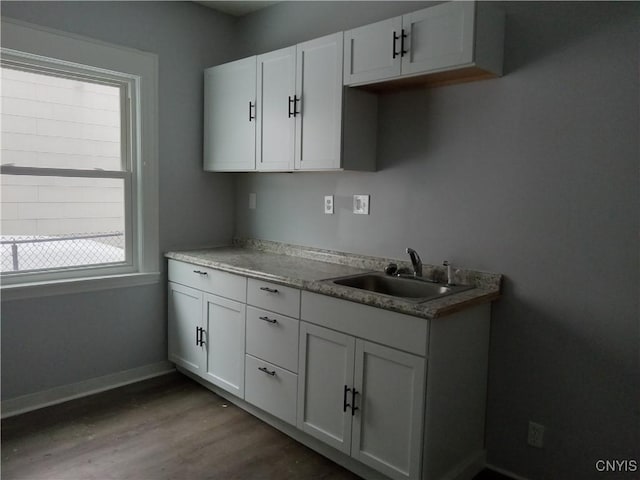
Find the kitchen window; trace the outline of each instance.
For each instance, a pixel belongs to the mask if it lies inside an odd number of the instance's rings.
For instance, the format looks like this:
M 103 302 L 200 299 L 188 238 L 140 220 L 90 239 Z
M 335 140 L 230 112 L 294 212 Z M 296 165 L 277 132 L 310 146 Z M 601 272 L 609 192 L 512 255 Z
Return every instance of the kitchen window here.
M 134 66 L 120 71 L 98 66 L 100 54 L 92 59 L 91 65 L 5 48 L 4 33 L 0 72 L 1 123 L 0 194 L 2 206 L 0 245 L 2 293 L 24 286 L 38 287 L 34 294 L 48 284 L 74 283 L 71 291 L 78 291 L 78 281 L 89 280 L 96 290 L 96 280 L 110 279 L 103 288 L 114 286 L 128 277 L 148 274 L 157 277 L 158 264 L 157 215 L 157 179 L 153 143 L 155 131 L 155 72 L 153 68 L 141 76 Z M 75 38 L 64 37 L 65 42 L 77 43 L 81 49 L 96 47 L 104 53 L 105 45 L 97 45 Z M 116 48 L 110 50 L 126 60 L 129 53 Z M 19 38 L 23 25 L 9 25 L 17 28 Z M 121 66 L 137 63 L 134 57 Z M 139 278 L 134 283 L 149 283 Z M 51 32 L 38 32 L 47 36 Z

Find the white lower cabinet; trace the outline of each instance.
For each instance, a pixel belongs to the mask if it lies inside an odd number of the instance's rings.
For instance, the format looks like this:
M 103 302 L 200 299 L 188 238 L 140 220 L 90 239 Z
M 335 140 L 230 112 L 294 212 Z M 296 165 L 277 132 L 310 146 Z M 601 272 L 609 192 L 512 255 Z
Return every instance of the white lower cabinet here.
M 298 408 L 298 428 L 392 478 L 399 479 L 419 479 L 420 469 L 425 382 L 425 362 L 424 358 L 301 321 Z
M 244 375 L 246 296 L 246 278 L 182 262 L 169 260 L 168 309 L 168 358 L 177 365 L 201 377 L 240 398 L 244 398 Z
M 246 385 L 245 400 L 253 405 L 290 424 L 295 425 L 296 417 L 297 375 L 273 364 L 247 354 L 246 359 Z
M 425 359 L 414 355 L 358 339 L 356 343 L 356 354 L 354 388 L 359 393 L 360 403 L 355 402 L 359 409 L 354 412 L 351 455 L 358 460 L 386 474 L 391 478 L 406 479 L 419 479 L 420 468 L 425 382 Z
M 202 299 L 202 292 L 198 290 L 174 283 L 169 282 L 168 289 L 168 356 L 169 360 L 179 366 L 196 374 L 200 375 L 203 369 L 203 364 L 205 356 L 205 348 L 201 341 L 201 333 L 202 323 L 201 319 Z
M 246 308 L 245 304 L 209 294 L 204 294 L 203 309 L 204 328 L 207 357 L 206 364 L 206 369 L 203 373 L 203 377 L 218 386 L 244 399 L 244 356 L 245 334 L 245 318 Z
M 247 292 L 246 347 L 245 401 L 290 424 L 295 425 L 297 411 L 298 361 L 298 348 L 300 297 L 300 289 L 249 278 Z
M 299 320 L 294 318 L 249 306 L 248 305 L 246 324 L 246 352 L 258 358 L 263 359 L 288 370 L 294 373 L 298 372 L 298 342 Z
M 490 304 L 486 303 L 432 321 L 255 279 L 251 279 L 170 259 L 169 266 L 168 329 L 169 359 L 181 368 L 244 401 L 240 405 L 304 443 L 319 441 L 331 447 L 312 447 L 364 477 L 410 480 L 470 479 L 485 466 L 484 431 L 490 316 Z
M 346 390 L 353 385 L 355 341 L 354 337 L 303 322 L 300 324 L 300 347 L 298 401 L 299 405 L 297 423 L 298 428 L 337 449 L 348 454 L 351 448 L 351 410 L 347 405 L 350 401 L 350 392 Z

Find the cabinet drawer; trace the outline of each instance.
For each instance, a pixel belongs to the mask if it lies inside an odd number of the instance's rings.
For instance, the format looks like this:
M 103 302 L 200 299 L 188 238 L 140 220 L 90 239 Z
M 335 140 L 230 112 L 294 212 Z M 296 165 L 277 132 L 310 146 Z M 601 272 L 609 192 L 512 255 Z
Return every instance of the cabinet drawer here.
M 254 356 L 284 368 L 293 372 L 297 372 L 298 356 L 298 342 L 299 320 L 247 306 L 246 331 L 246 352 Z
M 247 303 L 251 305 L 292 317 L 299 318 L 300 306 L 300 290 L 295 288 L 285 286 L 254 279 L 248 279 Z
M 377 343 L 422 356 L 426 356 L 429 337 L 429 320 L 344 300 L 305 291 L 302 296 L 302 307 L 301 316 L 302 320 Z
M 169 281 L 195 288 L 224 297 L 243 302 L 246 302 L 246 278 L 244 277 L 197 265 L 174 260 L 170 259 L 168 265 L 168 275 Z
M 258 359 L 250 355 L 246 355 L 245 374 L 245 400 L 259 408 L 288 423 L 295 425 L 297 412 L 297 375 L 264 361 Z

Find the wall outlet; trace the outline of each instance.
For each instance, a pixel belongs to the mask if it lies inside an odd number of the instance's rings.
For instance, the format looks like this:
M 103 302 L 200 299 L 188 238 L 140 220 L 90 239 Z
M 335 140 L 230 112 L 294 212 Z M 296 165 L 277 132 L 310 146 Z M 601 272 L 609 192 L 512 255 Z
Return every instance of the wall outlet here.
M 369 205 L 370 195 L 353 195 L 353 214 L 360 214 L 369 215 Z
M 324 213 L 327 214 L 333 214 L 334 212 L 334 199 L 333 195 L 328 195 L 324 197 Z
M 255 210 L 256 208 L 256 193 L 250 193 L 249 196 L 249 209 Z
M 527 442 L 530 446 L 538 448 L 543 448 L 544 444 L 544 434 L 545 428 L 543 425 L 530 421 L 529 420 L 528 429 L 528 435 Z

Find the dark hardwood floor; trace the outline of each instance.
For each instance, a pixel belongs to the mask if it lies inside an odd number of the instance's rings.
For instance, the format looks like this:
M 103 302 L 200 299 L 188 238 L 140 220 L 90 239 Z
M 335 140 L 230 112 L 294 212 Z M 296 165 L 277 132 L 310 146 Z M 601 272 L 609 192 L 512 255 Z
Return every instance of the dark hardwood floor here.
M 183 480 L 216 479 L 354 479 L 358 477 L 295 441 L 182 375 L 175 373 L 2 420 L 2 479 L 55 480 L 90 479 L 101 480 L 113 479 L 150 480 L 178 479 Z M 503 479 L 487 471 L 478 475 L 477 480 Z
M 175 373 L 3 420 L 2 425 L 2 479 L 97 479 L 288 479 L 354 479 L 359 478 L 272 428 L 182 375 Z

